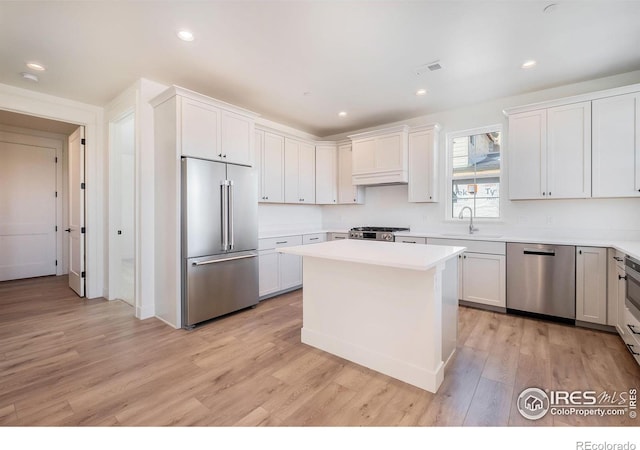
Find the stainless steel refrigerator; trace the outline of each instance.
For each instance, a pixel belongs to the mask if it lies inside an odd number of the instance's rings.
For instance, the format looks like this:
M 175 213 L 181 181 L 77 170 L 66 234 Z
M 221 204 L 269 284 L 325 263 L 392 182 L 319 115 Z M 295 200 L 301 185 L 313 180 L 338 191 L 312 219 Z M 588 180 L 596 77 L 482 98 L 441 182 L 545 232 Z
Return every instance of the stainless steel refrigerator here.
M 182 326 L 188 328 L 196 324 L 258 303 L 257 198 L 258 183 L 256 170 L 249 167 L 190 158 L 182 158 L 182 237 L 183 281 Z

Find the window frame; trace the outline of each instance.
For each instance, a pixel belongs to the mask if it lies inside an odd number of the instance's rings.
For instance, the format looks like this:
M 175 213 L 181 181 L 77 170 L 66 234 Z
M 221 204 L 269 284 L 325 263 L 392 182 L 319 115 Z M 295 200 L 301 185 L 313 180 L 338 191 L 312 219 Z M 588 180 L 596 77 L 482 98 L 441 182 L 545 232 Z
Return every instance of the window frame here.
M 502 223 L 504 219 L 504 198 L 505 194 L 504 185 L 505 180 L 503 176 L 504 172 L 505 156 L 504 133 L 502 124 L 494 124 L 486 126 L 446 133 L 446 195 L 445 222 L 460 222 L 460 219 L 452 217 L 453 207 L 452 183 L 454 179 L 453 172 L 453 140 L 457 138 L 470 136 L 494 132 L 499 132 L 501 136 L 500 161 L 500 168 L 498 174 L 494 176 L 499 177 L 500 193 L 498 207 L 499 216 L 494 218 L 474 217 L 474 222 L 495 223 Z

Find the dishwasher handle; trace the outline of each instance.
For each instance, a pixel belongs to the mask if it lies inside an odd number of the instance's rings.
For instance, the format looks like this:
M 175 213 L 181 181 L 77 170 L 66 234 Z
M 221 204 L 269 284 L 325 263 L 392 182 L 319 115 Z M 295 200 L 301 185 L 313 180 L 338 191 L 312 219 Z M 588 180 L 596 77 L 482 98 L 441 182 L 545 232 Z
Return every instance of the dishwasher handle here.
M 550 256 L 555 256 L 555 250 L 549 250 L 530 248 L 524 248 L 523 253 L 526 255 Z

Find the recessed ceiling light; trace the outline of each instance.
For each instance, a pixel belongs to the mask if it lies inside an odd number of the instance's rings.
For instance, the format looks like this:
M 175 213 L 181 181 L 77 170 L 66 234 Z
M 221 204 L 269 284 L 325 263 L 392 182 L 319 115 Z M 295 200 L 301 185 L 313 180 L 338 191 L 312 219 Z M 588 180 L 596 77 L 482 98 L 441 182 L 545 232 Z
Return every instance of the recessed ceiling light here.
M 345 117 L 347 116 L 347 112 L 343 111 L 342 111 L 338 113 L 338 116 L 341 117 Z
M 21 75 L 24 79 L 29 80 L 34 82 L 38 82 L 39 80 L 38 76 L 37 75 L 25 72 L 22 72 Z
M 181 40 L 189 42 L 194 40 L 194 36 L 193 33 L 187 30 L 181 30 L 177 32 L 177 35 Z
M 426 95 L 427 91 L 426 89 L 418 89 L 415 94 L 417 96 L 422 96 Z
M 40 71 L 45 71 L 45 67 L 42 65 L 38 63 L 34 62 L 28 62 L 30 63 L 26 63 L 26 66 L 31 69 L 33 70 Z
M 534 60 L 528 60 L 523 63 L 521 67 L 523 69 L 529 69 L 534 67 L 538 63 Z

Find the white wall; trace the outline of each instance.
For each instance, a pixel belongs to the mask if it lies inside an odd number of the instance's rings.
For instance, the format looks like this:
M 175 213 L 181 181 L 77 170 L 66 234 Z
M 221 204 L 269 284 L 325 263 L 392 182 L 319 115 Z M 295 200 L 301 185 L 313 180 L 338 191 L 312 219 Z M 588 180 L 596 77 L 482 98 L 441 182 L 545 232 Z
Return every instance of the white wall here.
M 503 124 L 503 167 L 501 193 L 503 197 L 502 208 L 502 218 L 499 223 L 478 223 L 478 227 L 484 232 L 490 233 L 499 232 L 520 233 L 528 235 L 568 235 L 584 237 L 605 237 L 623 239 L 640 239 L 640 199 L 594 199 L 572 200 L 508 201 L 508 174 L 507 147 L 508 131 L 507 120 L 502 112 L 505 108 L 533 103 L 632 84 L 640 83 L 640 71 L 629 73 L 497 100 L 425 116 L 401 122 L 412 126 L 437 122 L 442 126 L 439 143 L 440 202 L 435 204 L 408 204 L 406 185 L 394 186 L 366 187 L 366 205 L 359 205 L 322 206 L 322 220 L 324 228 L 346 228 L 363 225 L 390 226 L 408 226 L 415 231 L 438 231 L 446 227 L 448 231 L 465 232 L 468 221 L 445 220 L 445 207 L 448 187 L 446 183 L 446 133 L 497 124 Z M 341 139 L 347 135 L 366 130 L 355 131 L 333 136 L 326 139 Z
M 311 205 L 264 204 L 259 204 L 258 211 L 258 217 L 259 235 L 266 235 L 272 232 L 293 232 L 317 230 L 322 229 L 322 211 L 321 206 Z

